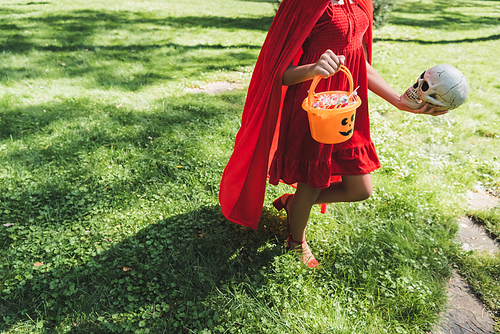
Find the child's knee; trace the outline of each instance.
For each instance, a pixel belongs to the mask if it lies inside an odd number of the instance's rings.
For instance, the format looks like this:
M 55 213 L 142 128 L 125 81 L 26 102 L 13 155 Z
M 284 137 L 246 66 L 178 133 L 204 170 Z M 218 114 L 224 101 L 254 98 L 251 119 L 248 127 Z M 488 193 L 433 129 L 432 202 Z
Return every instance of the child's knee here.
M 360 201 L 368 199 L 372 194 L 372 188 L 370 187 L 361 187 L 357 189 L 356 189 L 353 195 L 355 201 Z
M 365 200 L 369 198 L 370 196 L 371 198 L 372 193 L 372 189 L 370 189 L 366 188 L 362 190 L 360 194 L 360 200 Z

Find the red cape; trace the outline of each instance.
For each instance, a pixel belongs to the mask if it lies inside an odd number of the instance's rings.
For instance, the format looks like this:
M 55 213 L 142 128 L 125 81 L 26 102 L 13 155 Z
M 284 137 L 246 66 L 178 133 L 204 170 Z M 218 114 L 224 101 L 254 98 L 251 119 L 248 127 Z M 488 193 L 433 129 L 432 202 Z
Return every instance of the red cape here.
M 318 20 L 324 12 L 331 0 L 284 0 L 281 5 L 271 26 L 257 61 L 249 87 L 240 128 L 236 136 L 234 151 L 223 173 L 219 194 L 219 200 L 223 214 L 229 220 L 235 223 L 257 229 L 264 202 L 268 168 L 269 163 L 274 151 L 272 147 L 276 129 L 279 129 L 279 114 L 286 87 L 282 87 L 282 77 L 284 72 L 301 51 L 301 46 Z M 363 38 L 369 52 L 367 58 L 371 64 L 372 32 L 372 24 Z M 371 0 L 355 0 L 369 16 L 371 22 L 373 9 Z

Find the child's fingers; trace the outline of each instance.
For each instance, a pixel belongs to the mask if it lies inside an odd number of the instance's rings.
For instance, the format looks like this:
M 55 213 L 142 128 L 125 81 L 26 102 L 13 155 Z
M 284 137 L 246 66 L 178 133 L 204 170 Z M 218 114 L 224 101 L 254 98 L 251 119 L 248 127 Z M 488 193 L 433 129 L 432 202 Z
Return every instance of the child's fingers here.
M 401 105 L 403 106 L 402 110 L 405 110 L 412 113 L 417 114 L 425 114 L 429 106 L 429 103 L 426 103 L 424 106 L 419 109 L 413 109 L 403 104 Z
M 339 65 L 332 59 L 330 58 L 327 60 L 331 70 L 330 73 L 330 75 L 332 75 L 336 73 L 338 71 L 339 67 Z
M 345 61 L 345 57 L 341 55 L 342 56 L 337 56 L 332 50 L 328 50 L 323 54 L 321 55 L 320 59 L 316 62 L 314 72 L 315 75 L 319 75 L 326 78 L 334 74 L 339 71 L 340 67 Z
M 422 108 L 418 109 L 418 113 L 424 113 L 424 114 L 428 112 L 430 110 L 431 106 L 429 103 L 425 103 L 425 104 Z
M 331 71 L 326 70 L 328 69 L 322 68 L 321 67 L 317 69 L 317 75 L 319 75 L 323 77 L 323 78 L 327 78 L 331 75 Z
M 326 57 L 324 57 L 319 60 L 316 64 L 316 68 L 315 72 L 316 75 L 320 75 L 325 78 L 326 78 L 335 73 L 333 66 L 330 62 L 332 60 L 330 60 Z
M 442 115 L 448 113 L 448 110 L 440 111 L 436 111 L 441 107 L 437 106 L 436 107 L 430 108 L 426 113 L 433 116 L 437 116 Z
M 341 64 L 345 61 L 345 57 L 343 56 L 337 56 L 333 51 L 329 50 L 327 50 L 324 54 L 324 56 L 326 56 L 330 65 L 334 69 L 334 73 L 337 72 L 340 67 Z
M 426 103 L 422 108 L 415 111 L 414 113 L 426 114 L 434 116 L 437 116 L 442 115 L 448 113 L 448 111 L 447 110 L 441 111 L 437 111 L 437 109 L 441 108 L 440 106 L 436 106 L 428 103 Z

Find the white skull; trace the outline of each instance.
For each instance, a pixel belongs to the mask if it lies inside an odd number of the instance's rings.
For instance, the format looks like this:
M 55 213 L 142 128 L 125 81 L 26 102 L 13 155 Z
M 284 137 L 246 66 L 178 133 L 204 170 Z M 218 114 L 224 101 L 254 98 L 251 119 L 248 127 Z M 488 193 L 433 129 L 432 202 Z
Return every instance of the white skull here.
M 413 86 L 409 87 L 405 93 L 401 97 L 401 101 L 408 106 L 414 109 L 419 109 L 423 107 L 426 102 L 442 107 L 436 110 L 438 111 L 454 109 L 464 103 L 467 98 L 469 87 L 465 76 L 457 69 L 453 65 L 444 64 L 433 67 L 424 72 Z

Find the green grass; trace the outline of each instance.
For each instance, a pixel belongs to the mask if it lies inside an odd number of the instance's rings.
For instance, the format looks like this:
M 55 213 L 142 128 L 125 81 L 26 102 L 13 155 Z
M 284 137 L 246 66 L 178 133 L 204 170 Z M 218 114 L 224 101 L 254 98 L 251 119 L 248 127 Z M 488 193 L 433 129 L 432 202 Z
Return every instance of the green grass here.
M 500 104 L 496 52 L 500 46 L 499 10 L 493 1 L 402 1 L 387 25 L 375 32 L 374 66 L 399 92 L 403 92 L 423 70 L 438 63 L 451 63 L 467 76 L 471 89 L 467 104 L 443 117 L 415 116 L 395 110 L 376 97 L 371 96 L 373 138 L 383 167 L 374 173 L 374 194 L 367 202 L 330 205 L 326 216 L 314 208 L 307 238 L 323 269 L 310 271 L 284 250 L 285 219 L 272 209 L 271 200 L 290 188 L 269 186 L 259 230 L 255 232 L 224 220 L 216 199 L 222 171 L 230 155 L 244 104 L 246 89 L 211 95 L 185 93 L 185 89 L 220 80 L 247 85 L 262 43 L 272 19 L 274 1 L 101 1 L 73 2 L 68 0 L 0 2 L 0 284 L 0 332 L 11 333 L 121 332 L 152 333 L 423 333 L 431 329 L 446 304 L 445 283 L 455 265 L 497 313 L 498 262 L 475 253 L 463 253 L 454 241 L 457 229 L 456 218 L 465 214 L 466 191 L 478 186 L 494 191 L 500 188 Z
M 489 209 L 475 210 L 470 210 L 468 213 L 472 218 L 480 223 L 482 223 L 491 234 L 493 238 L 500 240 L 500 211 L 498 206 Z

